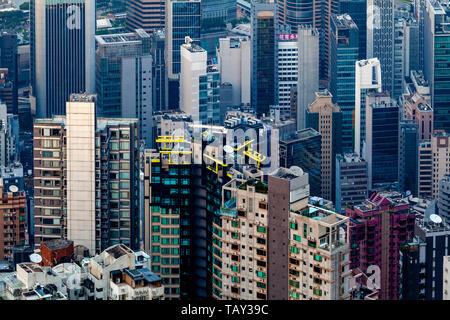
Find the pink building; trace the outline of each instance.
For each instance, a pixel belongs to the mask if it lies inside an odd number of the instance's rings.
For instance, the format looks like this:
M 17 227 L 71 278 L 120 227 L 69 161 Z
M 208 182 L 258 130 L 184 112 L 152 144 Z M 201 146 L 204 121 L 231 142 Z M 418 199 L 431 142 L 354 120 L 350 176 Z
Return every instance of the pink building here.
M 365 204 L 346 208 L 346 216 L 351 217 L 349 232 L 351 248 L 350 259 L 350 269 L 360 268 L 365 273 L 369 272 L 377 272 L 380 300 L 397 300 L 399 296 L 400 256 L 400 246 L 407 241 L 414 230 L 415 215 L 406 201 L 402 199 L 400 193 L 389 193 L 374 193 L 370 198 L 366 200 Z

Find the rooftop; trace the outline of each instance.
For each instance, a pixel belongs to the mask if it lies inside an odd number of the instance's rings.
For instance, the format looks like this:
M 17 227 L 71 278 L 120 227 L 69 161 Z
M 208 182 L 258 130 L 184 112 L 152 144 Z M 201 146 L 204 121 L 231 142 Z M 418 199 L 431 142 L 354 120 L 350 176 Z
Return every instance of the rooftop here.
M 69 247 L 71 245 L 73 245 L 73 241 L 69 240 L 61 239 L 56 239 L 52 240 L 49 240 L 42 243 L 44 246 L 51 250 L 56 250 Z
M 129 248 L 126 246 L 122 244 L 117 244 L 105 250 L 108 254 L 112 256 L 116 259 L 117 259 L 124 255 L 129 254 L 133 254 L 133 251 Z

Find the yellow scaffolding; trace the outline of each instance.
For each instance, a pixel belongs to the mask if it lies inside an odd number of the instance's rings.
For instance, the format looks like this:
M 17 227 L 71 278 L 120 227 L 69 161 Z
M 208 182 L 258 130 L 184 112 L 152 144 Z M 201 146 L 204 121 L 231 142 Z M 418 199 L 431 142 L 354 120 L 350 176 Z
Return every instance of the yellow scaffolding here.
M 171 149 L 167 146 L 167 144 L 172 143 L 185 143 L 189 142 L 185 140 L 184 136 L 173 136 L 175 137 L 169 136 L 158 136 L 157 140 L 156 138 L 156 143 L 161 143 L 165 145 L 161 146 L 161 150 L 167 150 Z
M 256 161 L 257 163 L 256 167 L 259 168 L 261 164 L 261 162 L 265 160 L 267 157 L 263 155 L 256 151 L 249 148 L 248 150 L 244 151 L 244 155 L 245 155 L 252 159 Z

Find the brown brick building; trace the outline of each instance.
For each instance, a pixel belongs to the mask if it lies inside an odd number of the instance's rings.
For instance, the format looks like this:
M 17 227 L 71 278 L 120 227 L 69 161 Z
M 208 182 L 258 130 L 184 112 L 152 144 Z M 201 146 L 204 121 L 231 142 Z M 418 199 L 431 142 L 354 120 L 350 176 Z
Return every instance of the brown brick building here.
M 0 260 L 12 260 L 12 250 L 14 245 L 25 245 L 25 231 L 26 209 L 26 196 L 24 191 L 4 190 L 3 185 L 3 180 L 0 178 L 0 193 L 1 197 L 0 210 Z
M 52 267 L 61 263 L 70 262 L 73 257 L 74 253 L 74 248 L 73 241 L 61 239 L 48 240 L 50 241 L 41 242 L 40 246 L 41 250 L 42 262 L 43 265 Z

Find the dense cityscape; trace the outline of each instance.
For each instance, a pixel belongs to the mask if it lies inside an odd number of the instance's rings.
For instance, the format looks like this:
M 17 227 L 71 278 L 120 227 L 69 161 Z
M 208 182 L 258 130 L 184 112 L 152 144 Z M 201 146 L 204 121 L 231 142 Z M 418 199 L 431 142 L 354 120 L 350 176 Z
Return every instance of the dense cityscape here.
M 450 0 L 4 0 L 0 2 L 0 300 L 159 300 L 188 301 L 255 300 L 450 300 Z M 190 305 L 181 314 L 201 314 Z

